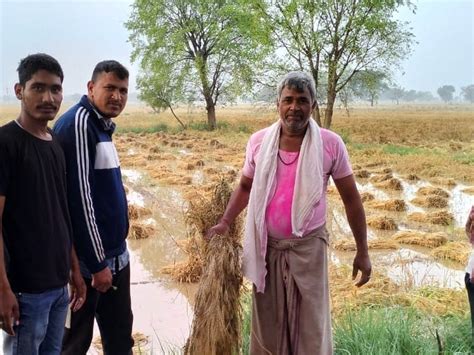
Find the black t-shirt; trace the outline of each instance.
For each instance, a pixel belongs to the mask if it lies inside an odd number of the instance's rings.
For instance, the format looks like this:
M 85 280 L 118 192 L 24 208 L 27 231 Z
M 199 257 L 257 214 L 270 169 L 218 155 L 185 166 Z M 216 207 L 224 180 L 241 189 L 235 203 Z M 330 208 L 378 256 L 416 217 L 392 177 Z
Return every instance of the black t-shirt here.
M 0 195 L 5 196 L 5 203 L 3 215 L 3 240 L 8 253 L 7 275 L 13 291 L 17 292 L 38 293 L 66 285 L 69 276 L 72 240 L 72 232 L 67 202 L 65 158 L 59 143 L 54 139 L 50 141 L 41 140 L 19 127 L 17 123 L 13 121 L 0 128 Z

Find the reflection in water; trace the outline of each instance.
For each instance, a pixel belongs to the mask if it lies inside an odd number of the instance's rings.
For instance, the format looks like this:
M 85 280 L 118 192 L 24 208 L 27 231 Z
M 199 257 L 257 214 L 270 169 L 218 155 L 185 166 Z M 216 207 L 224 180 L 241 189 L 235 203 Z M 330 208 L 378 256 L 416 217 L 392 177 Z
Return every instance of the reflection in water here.
M 402 248 L 396 251 L 374 250 L 370 251 L 373 264 L 387 271 L 387 275 L 397 283 L 411 287 L 417 287 L 423 285 L 435 285 L 441 287 L 458 288 L 463 286 L 464 266 L 456 263 L 440 262 L 432 259 L 430 255 L 431 249 L 411 247 L 409 248 Z M 394 212 L 370 209 L 365 209 L 368 217 L 376 215 L 388 215 L 395 219 L 399 230 L 412 229 L 421 229 L 428 232 L 435 231 L 443 231 L 451 235 L 452 226 L 443 226 L 427 224 L 422 225 L 407 220 L 407 214 L 414 212 L 432 212 L 438 209 L 422 208 L 410 203 L 421 187 L 432 186 L 428 181 L 406 181 L 397 175 L 393 175 L 402 182 L 403 191 L 382 190 L 377 188 L 365 179 L 361 180 L 357 185 L 360 192 L 370 192 L 377 200 L 402 199 L 407 203 L 408 212 Z M 335 240 L 346 239 L 353 239 L 345 214 L 344 209 L 339 197 L 328 195 L 328 228 L 331 234 L 331 238 Z M 458 185 L 452 188 L 444 188 L 450 195 L 448 208 L 455 218 L 454 227 L 463 227 L 467 214 L 474 202 L 474 196 L 462 192 L 468 186 Z M 340 264 L 351 264 L 354 255 L 350 252 L 331 251 L 330 256 L 333 263 Z M 391 238 L 393 231 L 382 231 L 368 227 L 368 239 L 384 239 Z
M 136 251 L 131 251 L 131 279 L 132 305 L 134 313 L 134 332 L 140 332 L 150 337 L 152 341 L 150 345 L 154 352 L 152 353 L 171 353 L 180 349 L 184 344 L 189 334 L 193 313 L 191 306 L 186 297 L 186 291 L 175 289 L 172 284 L 168 283 L 162 279 L 155 277 L 153 272 L 148 271 L 141 262 Z
M 152 215 L 145 218 L 141 222 L 154 224 L 155 233 L 146 239 L 128 241 L 131 258 L 131 281 L 132 303 L 134 314 L 134 332 L 139 332 L 149 337 L 151 341 L 146 348 L 144 354 L 151 350 L 153 354 L 162 354 L 179 353 L 189 334 L 193 313 L 190 300 L 194 297 L 195 285 L 178 285 L 162 274 L 161 269 L 166 266 L 182 260 L 184 256 L 177 242 L 187 236 L 183 216 L 185 203 L 179 191 L 171 188 L 159 186 L 151 187 L 143 186 L 143 178 L 135 179 L 128 179 L 131 185 L 127 197 L 130 203 L 134 203 L 152 209 Z
M 400 180 L 403 188 L 402 193 L 402 198 L 405 202 L 407 206 L 407 213 L 419 212 L 423 212 L 423 208 L 413 205 L 410 201 L 417 196 L 416 194 L 418 190 L 422 187 L 429 186 L 429 183 L 420 180 L 415 182 L 404 181 L 401 177 L 394 174 L 395 177 Z
M 202 170 L 197 170 L 193 173 L 192 178 L 192 184 L 195 185 L 200 185 L 204 183 L 204 174 Z
M 356 184 L 360 192 L 370 192 L 379 200 L 386 200 L 392 198 L 396 198 L 403 199 L 407 206 L 407 213 L 420 212 L 425 212 L 426 210 L 421 207 L 413 205 L 410 201 L 415 198 L 418 190 L 423 187 L 432 186 L 429 182 L 421 180 L 414 182 L 405 180 L 395 173 L 394 177 L 400 180 L 403 190 L 399 191 L 382 190 L 377 188 L 370 182 Z M 474 204 L 474 196 L 462 191 L 469 186 L 459 184 L 451 189 L 445 188 L 450 195 L 448 203 L 449 211 L 454 215 L 454 227 L 464 227 L 468 212 Z
M 453 270 L 435 261 L 431 260 L 423 254 L 409 249 L 400 249 L 386 254 L 385 258 L 389 264 L 388 271 L 388 276 L 398 283 L 410 287 L 428 286 L 433 286 L 449 288 L 464 288 L 464 278 L 465 272 L 460 270 Z
M 137 205 L 144 208 L 145 204 L 143 196 L 139 193 L 135 191 L 129 191 L 129 192 L 127 195 L 127 200 L 129 204 L 136 205 Z
M 142 178 L 142 174 L 139 171 L 130 169 L 121 169 L 122 176 L 129 182 L 132 183 L 136 183 Z
M 451 198 L 449 202 L 449 207 L 450 211 L 453 215 L 455 220 L 455 225 L 459 227 L 463 227 L 466 222 L 467 217 L 472 205 L 474 207 L 474 195 L 470 195 L 463 192 L 463 188 L 464 189 L 468 187 L 464 185 L 457 185 L 452 189 L 451 194 Z
M 370 250 L 372 265 L 378 269 L 387 271 L 387 276 L 400 285 L 410 288 L 422 286 L 433 286 L 449 288 L 463 288 L 463 281 L 465 273 L 461 266 L 450 263 L 444 264 L 429 258 L 425 253 L 406 248 L 402 248 L 395 251 Z M 351 264 L 354 256 L 353 252 L 343 252 L 331 250 L 330 257 L 331 261 L 337 265 L 344 264 Z

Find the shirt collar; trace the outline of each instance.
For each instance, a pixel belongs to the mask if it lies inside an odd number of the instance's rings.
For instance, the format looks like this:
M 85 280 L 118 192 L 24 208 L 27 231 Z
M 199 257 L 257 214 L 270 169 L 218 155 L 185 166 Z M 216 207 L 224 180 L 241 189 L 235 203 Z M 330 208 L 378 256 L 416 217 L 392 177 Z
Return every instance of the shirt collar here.
M 115 124 L 112 120 L 111 118 L 107 118 L 102 115 L 95 107 L 93 107 L 93 111 L 96 113 L 97 117 L 101 123 L 103 128 L 107 131 L 111 130 L 113 132 L 115 129 Z
M 110 131 L 113 133 L 115 129 L 116 125 L 112 120 L 111 118 L 107 118 L 102 115 L 92 104 L 89 100 L 86 94 L 81 99 L 81 104 L 83 105 L 90 110 L 94 112 L 102 127 L 105 131 Z

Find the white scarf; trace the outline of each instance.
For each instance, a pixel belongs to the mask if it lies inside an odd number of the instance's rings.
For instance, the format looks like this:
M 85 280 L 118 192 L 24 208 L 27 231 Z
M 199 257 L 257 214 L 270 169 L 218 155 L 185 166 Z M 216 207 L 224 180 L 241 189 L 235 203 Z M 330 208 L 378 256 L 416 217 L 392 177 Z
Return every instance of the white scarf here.
M 243 260 L 243 274 L 255 284 L 258 292 L 263 292 L 265 288 L 266 267 L 265 262 L 267 243 L 267 230 L 265 222 L 266 209 L 275 191 L 276 185 L 277 155 L 279 148 L 281 121 L 279 120 L 268 129 L 263 138 L 258 155 L 255 172 L 249 199 L 245 229 Z M 313 119 L 309 119 L 309 124 L 303 140 L 297 165 L 295 185 L 291 212 L 292 234 L 296 237 L 302 237 L 304 229 L 312 213 L 314 207 L 321 197 L 323 185 L 323 146 L 319 127 Z

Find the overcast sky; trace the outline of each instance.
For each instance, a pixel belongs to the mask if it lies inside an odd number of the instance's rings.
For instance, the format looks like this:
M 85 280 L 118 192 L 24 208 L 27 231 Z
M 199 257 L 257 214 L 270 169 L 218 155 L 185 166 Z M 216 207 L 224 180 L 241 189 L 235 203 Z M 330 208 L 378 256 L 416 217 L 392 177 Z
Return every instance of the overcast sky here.
M 66 95 L 85 92 L 86 84 L 96 63 L 105 59 L 116 59 L 128 67 L 131 73 L 131 91 L 135 91 L 135 80 L 139 65 L 130 63 L 131 45 L 127 42 L 128 34 L 123 24 L 129 18 L 131 0 L 76 1 L 72 0 L 40 1 L 0 0 L 0 72 L 1 95 L 12 94 L 14 84 L 17 80 L 16 70 L 19 60 L 29 54 L 40 52 L 44 52 L 56 57 L 61 64 L 65 73 L 64 89 Z M 459 93 L 459 87 L 474 84 L 474 0 L 419 0 L 417 4 L 416 15 L 403 9 L 399 14 L 399 18 L 409 22 L 418 43 L 409 59 L 402 63 L 402 70 L 394 75 L 398 84 L 407 89 L 423 90 L 435 92 L 438 87 L 445 84 L 454 85 Z

